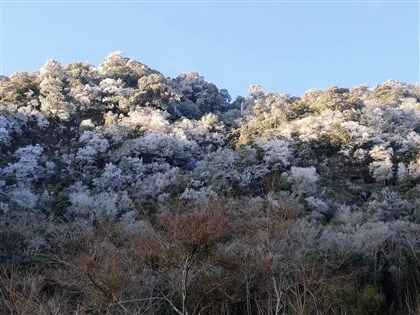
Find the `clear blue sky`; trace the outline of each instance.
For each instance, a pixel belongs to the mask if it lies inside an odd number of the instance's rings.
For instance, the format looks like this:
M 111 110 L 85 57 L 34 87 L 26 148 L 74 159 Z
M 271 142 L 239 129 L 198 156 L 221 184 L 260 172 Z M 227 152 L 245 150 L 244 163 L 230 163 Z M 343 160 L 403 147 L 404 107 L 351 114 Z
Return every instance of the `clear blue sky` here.
M 372 86 L 390 79 L 412 83 L 419 82 L 419 3 L 348 3 L 263 3 L 133 3 L 22 3 L 3 0 L 3 74 L 8 75 L 21 70 L 30 72 L 38 70 L 49 59 L 56 59 L 63 65 L 78 61 L 87 61 L 97 66 L 110 51 L 121 50 L 128 57 L 135 59 L 171 77 L 175 77 L 180 73 L 197 72 L 221 88 L 227 88 L 234 98 L 237 94 L 247 95 L 248 85 L 261 83 L 265 90 L 300 95 L 311 87 L 328 88 L 334 85 L 350 87 L 365 83 Z

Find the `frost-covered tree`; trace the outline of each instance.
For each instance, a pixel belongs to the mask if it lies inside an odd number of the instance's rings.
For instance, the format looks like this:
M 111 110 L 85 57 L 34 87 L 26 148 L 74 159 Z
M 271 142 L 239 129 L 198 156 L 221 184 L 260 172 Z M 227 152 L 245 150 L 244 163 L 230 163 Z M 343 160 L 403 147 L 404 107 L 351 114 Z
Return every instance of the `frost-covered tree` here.
M 200 112 L 203 114 L 216 111 L 222 111 L 227 108 L 231 98 L 227 90 L 223 89 L 219 90 L 215 85 L 204 80 L 205 78 L 194 72 L 187 74 L 180 74 L 175 80 L 178 86 L 178 90 L 182 93 L 182 101 L 190 101 L 196 105 L 195 113 L 198 117 Z M 183 106 L 181 105 L 181 111 Z
M 319 176 L 316 171 L 315 167 L 307 167 L 305 168 L 292 166 L 289 173 L 287 174 L 286 178 L 292 185 L 292 191 L 299 196 L 305 195 L 309 195 L 313 194 L 316 190 L 316 185 L 315 183 L 319 180 Z
M 40 69 L 40 95 L 41 111 L 48 115 L 56 116 L 64 120 L 68 120 L 75 109 L 73 104 L 69 103 L 66 96 L 67 92 L 66 76 L 61 65 L 56 60 L 48 60 L 44 66 Z
M 117 121 L 112 122 L 117 125 L 126 127 L 142 132 L 150 131 L 153 132 L 164 132 L 168 131 L 170 122 L 168 121 L 169 115 L 167 112 L 160 110 L 148 107 L 144 108 L 136 108 L 135 110 L 128 112 L 128 114 Z
M 268 93 L 264 93 L 261 86 L 250 86 L 250 98 L 241 101 L 241 112 L 248 114 L 245 118 L 245 120 L 241 127 L 241 135 L 238 141 L 238 145 L 246 144 L 252 139 L 257 137 L 274 138 L 279 129 L 283 128 L 286 122 L 290 104 L 295 100 L 287 94 L 282 95 L 272 92 Z
M 19 185 L 27 185 L 38 178 L 42 176 L 43 170 L 44 168 L 40 165 L 40 161 L 42 157 L 43 149 L 39 144 L 34 146 L 30 145 L 25 147 L 19 148 L 13 155 L 16 161 L 15 163 L 10 163 L 2 170 L 3 176 L 8 177 L 14 180 Z
M 234 151 L 230 149 L 224 149 L 208 154 L 204 160 L 200 162 L 192 175 L 191 184 L 193 189 L 199 190 L 203 187 L 209 187 L 213 191 L 220 193 L 230 192 L 235 186 L 239 184 L 241 178 L 239 173 L 235 166 L 236 155 Z
M 290 164 L 290 160 L 292 155 L 289 148 L 289 144 L 283 140 L 271 140 L 261 145 L 264 151 L 264 155 L 263 160 L 267 165 L 275 169 L 281 168 L 282 167 L 286 167 Z
M 382 146 L 374 146 L 369 152 L 369 154 L 374 161 L 369 165 L 369 169 L 373 177 L 378 181 L 382 182 L 389 179 L 393 178 L 393 164 L 391 159 L 393 154 L 392 148 L 386 148 Z
M 7 116 L 3 115 L 0 114 L 0 147 L 3 146 L 5 147 L 10 145 L 13 137 L 12 137 L 14 132 L 16 131 L 17 124 Z
M 9 77 L 11 78 L 3 77 L 0 80 L 0 99 L 4 102 L 7 102 L 8 108 L 10 108 L 17 105 L 21 107 L 25 105 L 29 105 L 36 108 L 39 104 L 37 97 L 39 94 L 39 85 L 40 81 L 36 73 L 29 74 L 29 73 L 22 71 L 13 74 Z M 0 108 L 7 105 L 4 103 L 1 106 Z
M 129 58 L 125 57 L 123 52 L 119 51 L 115 51 L 111 53 L 103 60 L 98 69 L 99 70 L 99 74 L 106 78 L 117 79 L 121 79 L 124 84 L 128 87 L 136 87 L 139 79 L 143 76 L 148 75 L 154 72 L 149 67 Z
M 125 141 L 122 147 L 115 152 L 115 158 L 126 157 L 128 156 L 141 158 L 148 162 L 170 162 L 178 165 L 188 163 L 192 153 L 196 148 L 195 142 L 189 141 L 180 141 L 175 138 L 160 132 L 146 132 L 143 136 L 135 139 Z
M 109 141 L 100 134 L 89 131 L 84 131 L 80 137 L 79 140 L 84 146 L 78 149 L 76 154 L 75 159 L 79 164 L 83 171 L 91 171 L 97 168 L 97 164 L 99 156 L 107 151 L 109 145 Z
M 171 103 L 175 103 L 180 101 L 180 94 L 174 89 L 169 81 L 161 74 L 153 73 L 154 74 L 147 75 L 140 78 L 138 82 L 138 90 L 136 90 L 131 99 L 131 102 L 136 105 L 143 106 L 148 106 L 155 107 L 161 109 L 168 109 L 168 105 Z
M 68 95 L 78 108 L 82 113 L 90 110 L 101 109 L 99 105 L 101 101 L 101 90 L 98 84 L 100 79 L 99 78 L 98 70 L 92 66 L 86 63 L 73 63 L 64 68 L 69 84 L 69 90 Z
M 124 186 L 127 181 L 127 175 L 123 175 L 121 169 L 111 163 L 107 163 L 101 176 L 93 180 L 93 184 L 98 191 L 104 190 L 115 191 L 119 191 Z
M 85 216 L 92 222 L 96 219 L 104 217 L 109 218 L 115 218 L 119 210 L 117 206 L 119 195 L 114 192 L 106 192 L 104 191 L 98 194 L 92 194 L 88 188 L 84 186 L 80 183 L 78 183 L 71 189 L 73 190 L 69 195 L 71 205 L 70 207 L 70 211 L 77 215 Z
M 106 78 L 101 81 L 99 85 L 101 96 L 101 104 L 102 108 L 118 110 L 127 111 L 129 107 L 128 99 L 129 95 L 129 91 L 125 87 L 123 81 L 120 79 L 116 79 Z

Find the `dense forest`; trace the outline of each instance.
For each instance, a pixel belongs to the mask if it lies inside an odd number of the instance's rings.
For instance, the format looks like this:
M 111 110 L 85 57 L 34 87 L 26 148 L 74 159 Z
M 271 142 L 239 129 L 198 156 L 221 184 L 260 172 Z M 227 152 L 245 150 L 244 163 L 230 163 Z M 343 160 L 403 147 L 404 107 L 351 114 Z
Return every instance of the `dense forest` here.
M 51 59 L 36 73 L 20 72 L 0 79 L 0 314 L 42 314 L 248 314 L 420 314 L 420 86 L 391 81 L 372 87 L 362 85 L 351 88 L 310 89 L 300 97 L 264 91 L 260 85 L 250 86 L 249 95 L 232 100 L 227 90 L 218 88 L 197 73 L 183 74 L 171 79 L 119 52 L 113 52 L 97 67 L 82 62 L 63 66 Z

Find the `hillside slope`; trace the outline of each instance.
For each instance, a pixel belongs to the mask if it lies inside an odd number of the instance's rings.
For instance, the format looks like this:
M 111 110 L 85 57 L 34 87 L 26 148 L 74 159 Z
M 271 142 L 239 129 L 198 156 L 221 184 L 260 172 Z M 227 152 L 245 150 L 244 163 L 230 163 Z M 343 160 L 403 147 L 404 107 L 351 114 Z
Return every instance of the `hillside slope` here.
M 197 73 L 183 74 L 173 79 L 114 51 L 97 68 L 83 62 L 63 67 L 52 59 L 37 73 L 20 72 L 0 80 L 0 240 L 0 305 L 6 314 L 71 314 L 82 309 L 89 314 L 327 314 L 417 314 L 420 307 L 420 86 L 391 81 L 374 87 L 312 89 L 299 97 L 264 91 L 258 84 L 249 88 L 249 95 L 232 100 L 227 90 L 218 88 Z

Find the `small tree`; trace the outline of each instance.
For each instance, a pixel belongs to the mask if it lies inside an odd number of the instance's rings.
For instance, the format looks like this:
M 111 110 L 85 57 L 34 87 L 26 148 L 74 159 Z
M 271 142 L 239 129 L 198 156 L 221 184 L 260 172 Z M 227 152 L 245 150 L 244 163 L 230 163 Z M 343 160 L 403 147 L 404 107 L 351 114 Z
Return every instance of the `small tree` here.
M 145 259 L 148 265 L 160 275 L 161 275 L 167 284 L 167 289 L 162 291 L 163 298 L 167 301 L 173 310 L 180 315 L 199 314 L 202 309 L 207 308 L 215 302 L 205 298 L 211 293 L 217 289 L 210 281 L 207 285 L 200 285 L 200 281 L 212 276 L 214 270 L 211 266 L 211 257 L 217 252 L 219 243 L 228 235 L 228 221 L 221 204 L 216 201 L 210 201 L 205 205 L 197 210 L 179 205 L 161 217 L 156 226 L 156 232 L 152 241 L 154 245 Z M 201 290 L 201 295 L 193 291 L 193 286 L 195 290 Z M 180 301 L 176 298 L 179 293 Z

